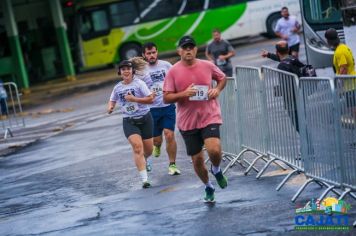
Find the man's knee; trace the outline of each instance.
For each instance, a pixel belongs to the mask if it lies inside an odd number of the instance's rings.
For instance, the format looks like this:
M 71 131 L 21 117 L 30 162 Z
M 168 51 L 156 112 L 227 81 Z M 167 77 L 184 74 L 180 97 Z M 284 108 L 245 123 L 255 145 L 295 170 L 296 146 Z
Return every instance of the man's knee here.
M 213 149 L 209 149 L 208 151 L 209 157 L 214 157 L 212 158 L 216 157 L 220 157 L 221 155 L 221 149 L 218 145 L 218 147 L 214 147 Z
M 195 167 L 202 167 L 200 166 L 205 165 L 205 162 L 203 153 L 202 151 L 197 154 L 192 156 L 191 159 L 192 157 L 192 162 Z

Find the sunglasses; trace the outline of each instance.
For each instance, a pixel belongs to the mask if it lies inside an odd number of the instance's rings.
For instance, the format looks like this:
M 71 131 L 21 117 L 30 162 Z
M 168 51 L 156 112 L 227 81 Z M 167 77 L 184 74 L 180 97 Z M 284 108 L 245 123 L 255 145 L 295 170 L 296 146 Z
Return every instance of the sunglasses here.
M 194 49 L 195 47 L 195 45 L 193 44 L 187 44 L 180 47 L 185 50 L 190 49 Z

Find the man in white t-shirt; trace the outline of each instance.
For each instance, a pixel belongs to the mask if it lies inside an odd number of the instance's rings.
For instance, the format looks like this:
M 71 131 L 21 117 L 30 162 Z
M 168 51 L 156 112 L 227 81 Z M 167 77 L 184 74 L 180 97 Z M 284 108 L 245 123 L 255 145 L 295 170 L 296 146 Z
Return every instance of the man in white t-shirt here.
M 287 41 L 289 48 L 289 54 L 295 57 L 296 58 L 298 58 L 300 44 L 300 40 L 299 31 L 301 27 L 300 23 L 297 20 L 295 16 L 290 16 L 289 12 L 287 7 L 282 7 L 281 12 L 282 17 L 278 20 L 274 31 L 277 36 L 286 41 Z
M 162 143 L 162 134 L 163 132 L 166 142 L 166 149 L 169 159 L 168 175 L 179 175 L 180 171 L 176 165 L 176 160 L 177 146 L 174 133 L 176 120 L 175 104 L 167 104 L 163 102 L 163 85 L 167 72 L 172 66 L 168 61 L 158 60 L 158 53 L 157 46 L 151 42 L 147 42 L 142 47 L 142 54 L 144 58 L 148 63 L 147 72 L 150 77 L 149 87 L 155 94 L 155 98 L 150 110 L 153 118 L 153 135 L 154 139 L 153 156 L 158 157 L 160 156 L 160 150 Z

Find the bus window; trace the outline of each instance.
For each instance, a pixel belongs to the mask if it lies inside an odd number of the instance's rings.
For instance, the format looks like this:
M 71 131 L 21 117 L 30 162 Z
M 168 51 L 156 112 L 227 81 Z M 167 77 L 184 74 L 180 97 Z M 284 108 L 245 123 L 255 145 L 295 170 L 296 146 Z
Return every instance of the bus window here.
M 329 23 L 340 22 L 341 20 L 341 13 L 339 9 L 339 4 L 337 0 L 330 0 L 326 1 L 316 0 L 306 0 L 308 1 L 304 1 L 304 6 L 306 14 L 305 15 L 305 19 L 311 24 L 315 24 L 321 23 L 319 24 Z
M 100 9 L 98 10 L 93 10 L 81 13 L 80 31 L 81 33 L 82 39 L 87 40 L 91 39 L 92 38 L 99 37 L 108 34 L 110 31 L 109 23 L 106 10 L 104 9 Z
M 243 3 L 247 1 L 245 0 L 211 0 L 209 4 L 209 8 L 214 8 L 221 7 L 225 6 L 230 5 L 241 3 Z
M 169 0 L 154 1 L 148 0 L 142 0 L 138 1 L 139 5 L 141 21 L 150 21 L 158 19 L 171 17 L 177 15 L 178 13 L 179 8 L 180 4 L 177 4 L 177 1 Z
M 91 15 L 92 16 L 93 28 L 94 32 L 96 32 L 105 31 L 109 29 L 108 19 L 107 18 L 106 11 L 104 10 L 99 10 L 97 11 L 93 11 Z
M 342 5 L 343 3 L 343 6 L 346 6 L 342 8 L 344 16 L 343 18 L 344 24 L 345 26 L 349 26 L 356 25 L 356 0 L 343 0 Z
M 113 26 L 116 27 L 133 24 L 135 20 L 138 16 L 138 13 L 134 1 L 126 1 L 117 3 L 110 5 L 110 13 L 111 21 Z

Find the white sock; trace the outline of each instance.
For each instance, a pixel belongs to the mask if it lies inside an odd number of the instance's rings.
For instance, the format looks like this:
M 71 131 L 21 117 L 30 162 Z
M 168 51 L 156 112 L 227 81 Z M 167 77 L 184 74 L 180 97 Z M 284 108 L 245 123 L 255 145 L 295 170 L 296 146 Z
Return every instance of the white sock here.
M 148 177 L 147 170 L 141 170 L 143 171 L 139 171 L 139 172 L 142 182 L 147 182 L 148 181 Z
M 207 181 L 209 182 L 204 185 L 207 187 L 209 187 L 214 189 L 214 187 L 210 181 Z
M 216 166 L 212 165 L 212 170 L 213 174 L 215 174 L 219 172 L 220 172 L 221 168 L 220 170 L 220 166 Z

